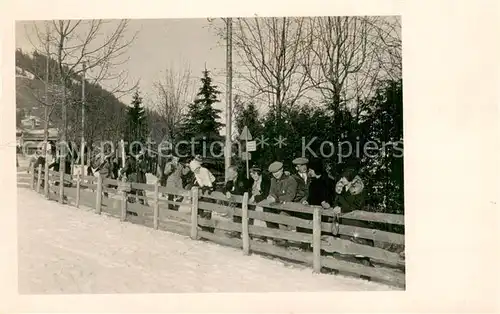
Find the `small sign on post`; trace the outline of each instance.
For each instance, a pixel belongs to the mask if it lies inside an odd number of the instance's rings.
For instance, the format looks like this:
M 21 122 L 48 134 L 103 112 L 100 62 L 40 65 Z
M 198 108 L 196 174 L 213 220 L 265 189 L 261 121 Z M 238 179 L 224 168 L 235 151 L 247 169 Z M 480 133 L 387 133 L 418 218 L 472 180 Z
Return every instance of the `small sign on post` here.
M 246 151 L 248 152 L 252 152 L 257 150 L 257 148 L 256 141 L 248 141 L 246 144 Z
M 243 156 L 243 151 L 242 154 L 242 158 L 247 161 L 246 162 L 246 176 L 248 180 L 249 178 L 249 161 L 251 157 L 250 152 L 251 150 L 248 149 L 248 142 L 252 140 L 252 136 L 247 126 L 244 126 L 244 127 L 239 137 L 241 141 L 245 141 L 245 151 Z
M 248 161 L 251 160 L 251 153 L 249 152 L 242 152 L 241 154 L 241 158 L 244 160 Z
M 241 133 L 239 138 L 243 141 L 250 141 L 252 140 L 252 136 L 247 126 L 244 126 L 244 127 Z

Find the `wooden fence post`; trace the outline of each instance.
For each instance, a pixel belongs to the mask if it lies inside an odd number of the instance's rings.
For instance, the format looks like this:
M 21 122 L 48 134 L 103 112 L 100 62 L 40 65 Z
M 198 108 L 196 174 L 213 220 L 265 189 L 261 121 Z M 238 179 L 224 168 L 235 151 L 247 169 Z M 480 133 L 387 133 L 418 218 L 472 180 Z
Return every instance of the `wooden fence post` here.
M 41 173 L 42 175 L 42 166 L 40 163 L 37 170 L 38 171 L 37 174 L 37 185 L 36 192 L 39 193 L 40 193 L 40 189 L 42 180 Z
M 127 192 L 125 189 L 126 182 L 125 178 L 122 178 L 122 186 L 120 187 L 121 189 L 121 215 L 120 219 L 122 222 L 126 220 L 127 198 Z
M 101 210 L 102 194 L 102 187 L 103 179 L 101 175 L 100 174 L 97 178 L 97 182 L 96 197 L 96 209 L 95 209 L 97 214 L 101 214 Z
M 154 196 L 153 221 L 154 229 L 158 229 L 159 208 L 159 180 L 156 180 L 154 188 Z
M 321 208 L 316 206 L 313 209 L 313 234 L 312 238 L 313 252 L 313 269 L 315 273 L 321 273 Z
M 76 182 L 76 199 L 75 204 L 77 208 L 79 208 L 80 200 L 80 190 L 81 180 L 81 176 L 80 172 L 77 173 Z
M 30 173 L 30 186 L 32 190 L 35 190 L 35 171 L 34 164 L 32 164 L 28 167 L 31 167 L 29 168 L 31 172 Z
M 59 173 L 59 201 L 62 205 L 64 202 L 64 176 L 65 172 L 60 170 Z M 65 167 L 62 165 L 60 165 L 60 167 Z
M 191 190 L 191 199 L 192 203 L 191 210 L 191 230 L 190 235 L 191 239 L 196 240 L 198 236 L 198 195 L 199 191 L 197 187 L 193 187 Z
M 48 161 L 46 158 L 44 165 L 44 183 L 45 181 L 44 188 L 44 194 L 47 199 L 49 198 L 49 168 Z
M 242 207 L 242 233 L 243 251 L 244 255 L 249 255 L 250 253 L 250 245 L 249 241 L 250 241 L 249 232 L 249 228 L 248 207 L 248 192 L 245 192 L 243 196 Z

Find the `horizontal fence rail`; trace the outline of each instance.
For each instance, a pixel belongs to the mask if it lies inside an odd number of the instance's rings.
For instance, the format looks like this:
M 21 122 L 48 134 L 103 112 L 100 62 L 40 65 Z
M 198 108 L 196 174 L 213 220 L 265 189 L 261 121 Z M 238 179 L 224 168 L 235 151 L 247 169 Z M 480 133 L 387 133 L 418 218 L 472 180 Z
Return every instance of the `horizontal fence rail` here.
M 97 214 L 104 214 L 129 222 L 190 237 L 194 240 L 202 239 L 242 250 L 244 254 L 257 253 L 311 266 L 314 272 L 331 272 L 358 276 L 400 287 L 405 287 L 404 226 L 404 215 L 357 211 L 337 216 L 331 210 L 295 203 L 278 204 L 250 203 L 248 193 L 242 196 L 236 195 L 227 198 L 225 194 L 218 192 L 207 194 L 196 188 L 189 190 L 160 186 L 158 182 L 151 184 L 138 183 L 91 176 L 69 175 L 62 176 L 62 187 L 60 173 L 49 170 L 47 174 L 41 166 L 17 177 L 22 182 L 17 185 L 30 188 L 44 194 L 49 199 L 73 205 L 77 207 L 84 206 L 90 208 Z

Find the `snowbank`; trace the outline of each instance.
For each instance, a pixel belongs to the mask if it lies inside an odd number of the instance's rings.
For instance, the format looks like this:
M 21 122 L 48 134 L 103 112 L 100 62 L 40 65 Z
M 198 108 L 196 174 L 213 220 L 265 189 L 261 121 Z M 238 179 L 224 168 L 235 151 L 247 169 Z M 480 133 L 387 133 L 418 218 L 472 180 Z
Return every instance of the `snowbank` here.
M 200 241 L 194 241 L 184 236 L 121 222 L 115 218 L 100 216 L 86 210 L 59 204 L 45 199 L 31 190 L 18 188 L 18 198 L 24 201 L 18 203 L 19 260 L 19 292 L 23 294 L 68 293 L 150 293 L 195 292 L 249 292 L 355 290 L 390 290 L 387 286 L 351 278 L 338 276 L 313 274 L 310 268 L 284 266 L 281 262 L 254 255 L 245 256 L 238 250 Z

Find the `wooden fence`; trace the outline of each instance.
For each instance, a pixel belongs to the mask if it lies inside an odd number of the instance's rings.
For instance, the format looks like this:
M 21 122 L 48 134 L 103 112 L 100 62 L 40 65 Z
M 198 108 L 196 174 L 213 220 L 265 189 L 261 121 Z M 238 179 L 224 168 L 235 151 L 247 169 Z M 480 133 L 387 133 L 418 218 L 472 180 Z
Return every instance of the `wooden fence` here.
M 319 207 L 307 206 L 296 203 L 290 203 L 278 205 L 249 203 L 247 193 L 243 196 L 232 196 L 229 200 L 221 192 L 214 192 L 209 195 L 203 194 L 196 187 L 191 190 L 176 190 L 152 184 L 129 183 L 97 177 L 64 175 L 64 185 L 59 184 L 61 178 L 59 173 L 50 171 L 46 176 L 41 168 L 31 172 L 30 187 L 50 199 L 76 206 L 85 206 L 91 208 L 98 214 L 106 214 L 130 222 L 191 237 L 195 240 L 205 240 L 240 249 L 246 254 L 253 252 L 311 266 L 314 272 L 330 272 L 358 276 L 399 287 L 405 287 L 404 233 L 404 216 L 362 211 L 354 211 L 336 218 L 332 213 Z M 144 190 L 143 195 L 133 195 L 134 190 Z M 48 188 L 41 187 L 48 180 Z

